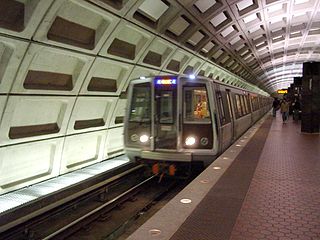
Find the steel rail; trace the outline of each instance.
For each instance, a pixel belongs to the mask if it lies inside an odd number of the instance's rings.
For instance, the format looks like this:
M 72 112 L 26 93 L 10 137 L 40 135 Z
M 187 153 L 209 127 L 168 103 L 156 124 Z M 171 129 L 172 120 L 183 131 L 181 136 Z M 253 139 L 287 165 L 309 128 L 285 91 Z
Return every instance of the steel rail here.
M 101 210 L 114 203 L 115 203 L 120 200 L 125 196 L 131 193 L 141 187 L 145 184 L 152 180 L 152 179 L 156 177 L 156 175 L 153 175 L 135 186 L 124 192 L 116 197 L 91 211 L 79 218 L 73 221 L 62 228 L 52 233 L 44 238 L 42 239 L 45 240 L 50 239 L 60 234 L 70 228 L 74 226 L 82 221 L 87 218 L 90 217 L 95 214 Z

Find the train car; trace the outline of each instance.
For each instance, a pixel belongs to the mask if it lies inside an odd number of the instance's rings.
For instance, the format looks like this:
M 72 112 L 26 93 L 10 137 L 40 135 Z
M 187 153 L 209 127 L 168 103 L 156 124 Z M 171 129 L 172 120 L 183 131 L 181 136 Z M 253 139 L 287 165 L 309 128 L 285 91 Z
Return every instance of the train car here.
M 124 136 L 125 153 L 132 160 L 148 164 L 154 173 L 165 173 L 171 175 L 184 175 L 190 173 L 194 167 L 207 166 L 271 108 L 272 99 L 267 97 L 222 83 L 209 78 L 198 76 L 175 75 L 171 76 L 158 76 L 134 80 L 129 84 L 127 110 L 125 119 Z

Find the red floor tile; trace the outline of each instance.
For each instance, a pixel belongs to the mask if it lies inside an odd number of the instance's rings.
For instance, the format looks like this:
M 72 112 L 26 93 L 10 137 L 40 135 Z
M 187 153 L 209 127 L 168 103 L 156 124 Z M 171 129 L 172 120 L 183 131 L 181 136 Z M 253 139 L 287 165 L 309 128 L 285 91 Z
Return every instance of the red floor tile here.
M 279 239 L 320 240 L 320 135 L 301 134 L 300 129 L 300 125 L 292 121 L 285 124 L 280 120 L 280 116 L 277 116 L 272 125 L 252 181 L 239 215 L 231 235 L 232 240 L 270 239 L 272 240 Z

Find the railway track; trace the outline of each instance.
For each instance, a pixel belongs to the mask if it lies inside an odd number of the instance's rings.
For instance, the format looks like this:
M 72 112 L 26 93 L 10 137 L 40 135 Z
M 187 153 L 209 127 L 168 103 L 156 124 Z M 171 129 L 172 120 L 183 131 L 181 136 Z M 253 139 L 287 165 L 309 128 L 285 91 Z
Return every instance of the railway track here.
M 177 184 L 172 181 L 164 181 L 158 184 L 158 178 L 152 176 L 148 178 L 144 177 L 144 168 L 140 167 L 136 167 L 135 169 L 123 175 L 119 178 L 95 189 L 84 195 L 33 218 L 22 224 L 8 230 L 0 234 L 0 239 L 4 239 L 8 240 L 15 239 L 26 239 L 30 240 L 41 239 L 102 239 L 114 239 L 122 233 L 136 218 L 153 204 L 155 200 L 167 192 Z

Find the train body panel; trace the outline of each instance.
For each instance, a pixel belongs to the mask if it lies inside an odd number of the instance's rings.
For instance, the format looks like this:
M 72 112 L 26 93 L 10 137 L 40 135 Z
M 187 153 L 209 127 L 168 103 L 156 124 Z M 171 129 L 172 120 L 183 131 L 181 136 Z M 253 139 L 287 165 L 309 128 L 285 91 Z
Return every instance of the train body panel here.
M 224 84 L 218 82 L 208 78 L 202 77 L 191 78 L 184 75 L 176 75 L 174 76 L 161 76 L 131 81 L 129 88 L 127 112 L 125 119 L 124 138 L 125 151 L 130 159 L 151 163 L 185 164 L 198 163 L 207 166 L 223 151 L 228 147 L 239 137 L 271 107 L 271 99 L 266 97 Z

